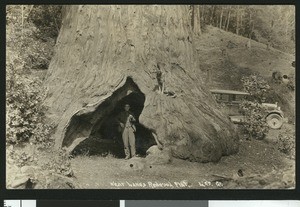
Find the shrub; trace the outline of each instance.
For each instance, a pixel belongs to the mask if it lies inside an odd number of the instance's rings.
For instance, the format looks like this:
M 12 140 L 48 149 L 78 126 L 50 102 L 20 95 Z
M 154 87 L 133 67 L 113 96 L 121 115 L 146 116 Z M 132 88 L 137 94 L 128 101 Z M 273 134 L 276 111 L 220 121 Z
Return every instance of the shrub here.
M 265 117 L 266 113 L 266 109 L 259 103 L 257 101 L 251 102 L 253 101 L 244 101 L 240 104 L 240 108 L 244 116 L 244 120 L 243 125 L 245 129 L 246 132 L 253 138 L 259 139 L 263 139 L 265 137 L 269 130 Z
M 17 167 L 22 167 L 26 165 L 27 165 L 32 162 L 32 158 L 31 157 L 28 153 L 19 151 L 17 150 L 13 150 L 9 152 L 9 157 L 14 161 L 15 165 L 19 166 Z
M 287 86 L 287 88 L 291 91 L 295 91 L 295 77 L 292 75 L 293 76 L 289 77 L 289 81 L 286 86 Z
M 74 176 L 73 169 L 72 171 L 71 165 L 70 158 L 71 160 L 71 155 L 64 149 L 60 149 L 56 152 L 54 152 L 55 156 L 50 158 L 50 161 L 43 165 L 42 169 L 53 171 L 56 173 L 61 174 L 65 176 L 70 176 L 68 177 Z
M 12 87 L 7 93 L 6 102 L 6 140 L 8 144 L 16 144 L 29 141 L 35 144 L 41 145 L 45 147 L 51 146 L 50 145 L 49 135 L 53 127 L 45 123 L 45 115 L 44 113 L 45 109 L 41 103 L 44 97 L 43 89 L 40 85 L 41 83 L 37 80 L 30 80 L 20 75 L 16 75 L 14 83 Z
M 277 139 L 277 143 L 279 151 L 290 156 L 291 158 L 295 158 L 295 139 L 296 141 L 295 133 L 287 130 L 283 132 L 280 132 Z
M 38 90 L 34 85 L 38 83 L 28 80 L 24 80 L 24 77 L 22 83 L 20 79 L 22 79 L 20 75 L 16 75 L 14 83 L 12 87 L 7 93 L 6 102 L 7 107 L 6 120 L 6 124 L 7 128 L 6 132 L 7 142 L 10 144 L 16 144 L 20 142 L 28 141 L 32 134 L 35 125 L 41 121 L 41 115 L 39 103 L 40 103 L 42 97 L 40 96 Z
M 267 112 L 265 108 L 260 103 L 264 102 L 270 90 L 269 84 L 260 76 L 256 74 L 252 74 L 252 75 L 244 77 L 241 80 L 243 84 L 244 89 L 251 95 L 247 97 L 247 100 L 243 101 L 240 105 L 240 111 L 244 114 L 245 118 L 243 125 L 247 133 L 252 137 L 258 139 L 262 139 L 265 137 L 269 130 L 266 120 L 266 116 Z
M 241 77 L 243 78 L 241 79 L 244 89 L 251 95 L 250 97 L 251 101 L 257 101 L 260 103 L 265 99 L 267 94 L 269 91 L 270 87 L 268 83 L 260 76 L 256 74 L 253 74 L 253 75 Z
M 50 59 L 49 54 L 52 52 L 45 53 L 40 51 L 48 50 L 41 42 L 32 35 L 36 32 L 36 28 L 26 21 L 28 19 L 23 19 L 24 25 L 22 24 L 20 15 L 21 7 L 19 6 L 7 6 L 7 34 L 7 48 L 6 71 L 6 138 L 7 144 L 16 144 L 28 141 L 45 146 L 49 145 L 48 136 L 53 127 L 45 124 L 45 117 L 44 113 L 45 109 L 41 103 L 44 97 L 44 90 L 41 86 L 42 84 L 40 79 L 32 77 L 30 70 L 31 69 L 41 64 L 48 64 Z M 26 18 L 31 10 L 32 6 L 23 6 Z M 36 57 L 36 61 L 30 63 L 32 55 Z
M 37 33 L 36 31 L 36 37 L 44 39 L 49 37 L 51 38 L 55 38 L 59 35 L 58 34 L 61 24 L 62 14 L 61 16 L 62 10 L 62 6 L 60 5 L 35 5 L 32 10 L 29 16 L 29 21 L 33 22 L 38 29 Z
M 44 113 L 46 109 L 43 107 L 42 102 L 45 96 L 44 89 L 42 86 L 42 79 L 32 76 L 32 69 L 47 69 L 53 53 L 53 49 L 58 32 L 53 17 L 60 27 L 60 10 L 61 6 L 36 6 L 25 5 L 21 6 L 7 6 L 7 25 L 6 30 L 7 34 L 6 45 L 7 52 L 6 61 L 6 139 L 7 149 L 13 149 L 12 151 L 7 150 L 7 157 L 11 158 L 14 164 L 20 167 L 30 164 L 39 156 L 40 151 L 35 151 L 30 155 L 23 150 L 29 142 L 34 145 L 33 149 L 36 150 L 35 146 L 46 148 L 50 148 L 53 143 L 50 139 L 50 135 L 53 129 L 52 125 L 47 124 L 46 117 Z M 65 175 L 69 176 L 73 173 L 70 166 L 70 159 L 65 151 L 59 151 L 58 153 L 54 152 L 55 156 L 51 157 L 51 161 L 44 165 L 46 169 Z M 12 148 L 13 146 L 19 144 L 23 147 L 20 151 Z M 24 18 L 21 18 L 20 14 L 23 6 Z M 55 29 L 52 28 L 55 24 Z M 35 163 L 40 165 L 42 163 Z

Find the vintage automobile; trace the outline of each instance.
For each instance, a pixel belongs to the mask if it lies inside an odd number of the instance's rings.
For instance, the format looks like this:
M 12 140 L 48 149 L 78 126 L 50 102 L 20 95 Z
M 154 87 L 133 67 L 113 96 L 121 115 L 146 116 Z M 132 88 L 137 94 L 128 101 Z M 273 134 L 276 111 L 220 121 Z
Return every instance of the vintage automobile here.
M 228 109 L 229 115 L 230 120 L 234 123 L 243 123 L 245 119 L 243 115 L 241 113 L 239 108 L 239 104 L 244 100 L 245 100 L 247 96 L 250 96 L 250 94 L 246 92 L 230 90 L 224 90 L 212 89 L 214 90 L 210 90 L 210 91 L 214 96 L 217 102 L 221 104 L 225 104 Z M 284 116 L 282 111 L 276 102 L 275 104 L 271 103 L 262 103 L 262 105 L 267 111 L 266 117 L 266 121 L 269 127 L 273 129 L 280 129 L 283 124 L 284 120 Z

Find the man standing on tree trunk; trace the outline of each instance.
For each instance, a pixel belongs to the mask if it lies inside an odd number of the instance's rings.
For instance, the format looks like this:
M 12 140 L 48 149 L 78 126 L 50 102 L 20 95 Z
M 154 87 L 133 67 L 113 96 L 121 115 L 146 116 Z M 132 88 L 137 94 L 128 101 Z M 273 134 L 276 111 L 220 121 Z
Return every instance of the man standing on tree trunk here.
M 129 159 L 131 157 L 135 157 L 136 155 L 135 140 L 135 136 L 136 128 L 134 124 L 135 120 L 136 121 L 132 113 L 133 112 L 128 111 L 130 110 L 130 105 L 128 104 L 126 104 L 124 108 L 125 110 L 120 113 L 117 119 L 119 123 L 121 128 L 122 138 L 123 139 L 125 155 L 125 159 Z M 129 149 L 130 146 L 130 151 Z

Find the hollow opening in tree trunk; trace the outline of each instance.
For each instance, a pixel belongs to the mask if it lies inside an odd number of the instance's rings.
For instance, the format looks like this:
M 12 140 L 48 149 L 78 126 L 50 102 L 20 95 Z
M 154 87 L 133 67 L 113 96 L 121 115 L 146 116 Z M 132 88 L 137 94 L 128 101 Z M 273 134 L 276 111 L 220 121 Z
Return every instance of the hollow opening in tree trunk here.
M 72 154 L 76 155 L 80 154 L 97 155 L 105 156 L 109 154 L 120 158 L 125 156 L 122 137 L 122 134 L 117 117 L 124 109 L 125 104 L 130 104 L 130 109 L 137 121 L 136 124 L 136 131 L 135 136 L 137 153 L 141 155 L 145 155 L 148 148 L 156 143 L 151 131 L 151 130 L 139 123 L 139 117 L 144 107 L 145 96 L 131 78 L 127 78 L 127 82 L 102 103 L 92 112 L 80 115 L 72 118 L 75 124 L 72 128 L 80 134 L 86 130 L 88 133 L 77 135 L 77 137 L 88 137 L 76 145 L 72 151 Z M 70 144 L 65 140 L 64 145 Z

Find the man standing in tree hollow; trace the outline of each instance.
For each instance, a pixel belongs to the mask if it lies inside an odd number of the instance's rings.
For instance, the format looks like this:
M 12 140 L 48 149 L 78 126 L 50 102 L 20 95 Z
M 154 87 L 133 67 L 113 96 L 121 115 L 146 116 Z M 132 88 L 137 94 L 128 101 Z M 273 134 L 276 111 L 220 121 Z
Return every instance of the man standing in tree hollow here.
M 135 140 L 135 136 L 136 128 L 134 124 L 135 120 L 136 121 L 132 113 L 133 112 L 128 111 L 130 110 L 130 105 L 128 104 L 126 104 L 124 108 L 125 110 L 120 113 L 117 119 L 117 120 L 119 123 L 122 130 L 121 130 L 124 147 L 125 157 L 125 159 L 129 159 L 131 157 L 135 157 L 136 155 Z M 130 146 L 130 151 L 129 149 Z

